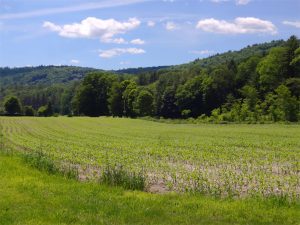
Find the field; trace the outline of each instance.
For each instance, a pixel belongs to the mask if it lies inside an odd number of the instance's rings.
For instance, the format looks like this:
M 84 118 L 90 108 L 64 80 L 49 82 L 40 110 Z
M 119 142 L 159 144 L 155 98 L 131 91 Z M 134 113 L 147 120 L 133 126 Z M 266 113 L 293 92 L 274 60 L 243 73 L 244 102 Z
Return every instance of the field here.
M 98 118 L 81 118 L 55 117 L 51 118 L 7 117 L 1 117 L 0 122 L 5 148 L 26 152 L 42 152 L 62 166 L 74 166 L 78 171 L 78 178 L 83 181 L 98 179 L 107 166 L 116 167 L 128 172 L 145 176 L 147 191 L 164 193 L 172 191 L 179 192 L 191 192 L 220 197 L 228 197 L 243 198 L 249 196 L 258 196 L 262 197 L 275 196 L 292 200 L 299 200 L 300 193 L 300 125 L 271 124 L 267 125 L 222 125 L 206 124 L 200 125 L 178 124 L 166 124 L 136 119 Z
M 63 117 L 41 118 L 19 117 L 0 117 L 0 224 L 150 224 L 295 224 L 299 224 L 300 218 L 299 183 L 300 163 L 300 125 L 271 124 L 267 125 L 219 125 L 207 124 L 197 125 L 160 123 L 136 119 L 98 118 L 73 118 Z M 128 186 L 103 183 L 103 177 L 110 168 L 116 179 L 126 175 L 126 180 L 142 176 L 145 186 L 140 191 Z

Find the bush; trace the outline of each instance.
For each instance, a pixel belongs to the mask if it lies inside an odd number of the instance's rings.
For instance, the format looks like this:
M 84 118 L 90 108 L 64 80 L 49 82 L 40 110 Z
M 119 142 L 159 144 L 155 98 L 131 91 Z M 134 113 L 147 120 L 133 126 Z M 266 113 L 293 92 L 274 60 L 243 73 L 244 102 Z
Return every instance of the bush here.
M 34 116 L 35 115 L 35 111 L 32 106 L 25 106 L 23 112 L 24 110 L 24 115 L 27 116 Z
M 181 116 L 186 119 L 187 118 L 191 115 L 191 110 L 187 109 L 188 110 L 184 110 L 181 112 Z
M 47 105 L 43 106 L 41 106 L 38 110 L 38 116 L 45 116 L 43 117 L 53 116 L 54 113 L 53 110 L 51 102 L 50 101 Z
M 47 107 L 45 106 L 41 106 L 38 110 L 38 116 L 45 116 L 43 117 L 47 116 Z

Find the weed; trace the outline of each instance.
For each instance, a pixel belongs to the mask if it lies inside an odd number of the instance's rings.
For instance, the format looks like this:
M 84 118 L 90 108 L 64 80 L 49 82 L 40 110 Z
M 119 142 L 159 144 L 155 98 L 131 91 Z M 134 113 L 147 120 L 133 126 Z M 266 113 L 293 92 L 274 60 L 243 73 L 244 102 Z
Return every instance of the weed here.
M 113 186 L 120 186 L 126 189 L 135 190 L 144 190 L 145 188 L 145 180 L 146 180 L 144 175 L 141 171 L 140 173 L 130 172 L 124 170 L 123 166 L 107 166 L 104 170 L 100 179 L 100 182 Z

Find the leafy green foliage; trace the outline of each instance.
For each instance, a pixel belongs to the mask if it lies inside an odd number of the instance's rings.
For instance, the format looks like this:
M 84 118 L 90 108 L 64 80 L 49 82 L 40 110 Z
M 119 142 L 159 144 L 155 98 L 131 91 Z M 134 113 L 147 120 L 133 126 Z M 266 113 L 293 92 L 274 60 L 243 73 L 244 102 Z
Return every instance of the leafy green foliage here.
M 90 116 L 108 115 L 109 113 L 108 101 L 110 89 L 114 80 L 117 79 L 113 76 L 105 73 L 94 72 L 87 75 L 80 86 L 77 93 L 75 97 L 76 111 L 78 114 L 82 114 Z
M 138 95 L 137 97 L 136 104 L 136 112 L 137 112 L 139 116 L 148 116 L 153 114 L 153 103 L 154 99 L 153 94 L 146 90 L 141 90 Z
M 24 114 L 26 116 L 34 116 L 35 115 L 35 111 L 32 106 L 24 106 L 24 110 L 23 108 Z
M 4 103 L 5 111 L 10 115 L 20 114 L 21 112 L 21 105 L 18 98 L 14 96 L 7 98 Z
M 44 106 L 42 106 L 39 108 L 37 114 L 38 112 L 38 116 L 46 117 L 51 116 L 52 116 L 54 112 L 53 113 L 52 103 L 50 102 L 48 102 L 48 104 Z
M 259 82 L 260 80 L 261 85 L 269 90 L 273 90 L 282 82 L 284 78 L 287 74 L 285 58 L 286 50 L 284 47 L 279 47 L 277 48 L 273 48 L 270 52 L 270 54 L 263 59 L 259 64 L 257 68 L 258 74 L 259 72 L 260 77 Z

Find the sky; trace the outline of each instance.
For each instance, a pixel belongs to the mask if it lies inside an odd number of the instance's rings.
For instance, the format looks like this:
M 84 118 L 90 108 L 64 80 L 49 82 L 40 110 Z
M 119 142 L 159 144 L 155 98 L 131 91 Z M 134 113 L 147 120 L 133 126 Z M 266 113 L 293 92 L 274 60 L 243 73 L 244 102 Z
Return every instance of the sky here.
M 189 62 L 197 58 L 202 58 L 231 50 L 238 50 L 249 45 L 287 38 L 292 35 L 300 36 L 300 0 L 0 0 L 0 67 L 8 66 L 13 67 L 48 65 L 69 65 L 89 67 L 111 70 L 116 69 L 180 64 Z

